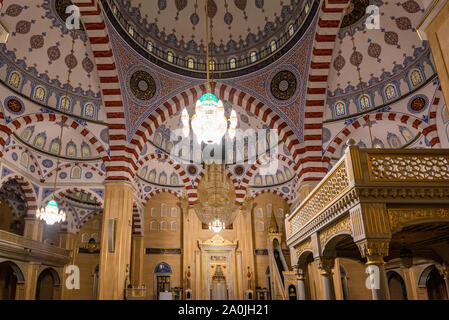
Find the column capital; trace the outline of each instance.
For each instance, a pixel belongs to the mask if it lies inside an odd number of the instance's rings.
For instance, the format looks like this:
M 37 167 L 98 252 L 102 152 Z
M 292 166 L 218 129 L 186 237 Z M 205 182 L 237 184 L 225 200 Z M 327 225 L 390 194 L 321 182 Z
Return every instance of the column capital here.
M 444 264 L 444 265 L 437 266 L 437 268 L 439 272 L 441 275 L 442 276 L 443 276 L 445 280 L 449 280 L 449 265 Z
M 333 257 L 320 257 L 314 260 L 316 261 L 318 268 L 320 271 L 321 275 L 328 276 L 332 276 L 333 274 L 332 269 L 334 268 L 335 264 L 335 258 Z
M 358 247 L 361 254 L 362 258 L 367 258 L 369 264 L 377 264 L 374 262 L 383 263 L 383 257 L 388 256 L 389 252 L 389 247 L 390 239 L 365 239 L 356 243 Z
M 104 186 L 117 185 L 125 185 L 131 188 L 135 193 L 136 189 L 132 183 L 126 180 L 105 180 L 103 183 Z

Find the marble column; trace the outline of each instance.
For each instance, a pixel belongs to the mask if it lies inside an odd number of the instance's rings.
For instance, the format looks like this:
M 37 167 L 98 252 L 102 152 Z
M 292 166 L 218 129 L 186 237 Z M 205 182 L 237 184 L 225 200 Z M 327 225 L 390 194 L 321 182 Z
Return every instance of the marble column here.
M 366 268 L 367 278 L 365 283 L 367 288 L 372 291 L 372 300 L 390 300 L 389 288 L 385 268 L 385 263 L 383 257 L 388 256 L 389 240 L 370 239 L 366 239 L 357 243 L 362 257 L 367 259 Z
M 144 245 L 144 237 L 141 235 L 132 235 L 132 249 L 131 272 L 131 283 L 133 287 L 139 287 L 143 285 L 143 269 Z
M 29 262 L 26 267 L 25 286 L 25 295 L 24 299 L 27 300 L 35 300 L 36 296 L 37 281 L 39 274 L 39 269 L 41 265 L 40 263 L 33 262 Z
M 298 287 L 297 298 L 299 300 L 306 300 L 306 295 L 305 282 L 305 278 L 302 274 L 298 276 L 297 281 L 297 289 Z
M 335 262 L 335 258 L 325 257 L 321 257 L 316 260 L 319 269 L 323 285 L 323 294 L 325 300 L 335 300 L 335 296 L 333 282 L 333 273 L 332 269 L 334 268 Z
M 120 300 L 124 299 L 125 283 L 127 281 L 131 257 L 132 214 L 133 208 L 133 188 L 129 183 L 122 181 L 107 181 L 105 184 L 105 191 L 102 230 L 100 261 L 99 288 L 99 300 Z

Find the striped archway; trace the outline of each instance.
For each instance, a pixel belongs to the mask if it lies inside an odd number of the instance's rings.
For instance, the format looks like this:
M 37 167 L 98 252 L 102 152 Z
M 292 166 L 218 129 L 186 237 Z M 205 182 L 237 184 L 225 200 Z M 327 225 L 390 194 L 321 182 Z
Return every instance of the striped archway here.
M 300 182 L 307 181 L 320 181 L 327 173 L 328 163 L 322 159 L 322 133 L 324 112 L 327 96 L 327 83 L 336 42 L 341 23 L 344 16 L 344 11 L 350 1 L 348 0 L 323 0 L 321 3 L 321 9 L 319 13 L 318 23 L 314 38 L 311 61 L 309 71 L 305 105 L 304 122 L 304 142 L 298 150 L 301 155 L 301 159 L 293 158 L 297 163 L 295 169 L 299 169 L 298 175 Z
M 32 184 L 23 176 L 19 174 L 14 173 L 7 175 L 1 179 L 0 185 L 2 186 L 9 181 L 14 180 L 18 182 L 22 189 L 25 195 L 25 199 L 27 207 L 27 217 L 35 219 L 36 215 L 36 211 L 38 208 L 38 197 L 34 188 Z
M 74 0 L 73 3 L 80 8 L 81 19 L 83 23 L 85 31 L 89 39 L 95 62 L 96 68 L 98 73 L 103 102 L 105 107 L 109 133 L 110 156 L 106 164 L 107 180 L 125 180 L 131 182 L 133 181 L 136 159 L 133 159 L 128 148 L 126 128 L 123 99 L 118 74 L 106 25 L 102 6 L 100 0 Z
M 407 114 L 388 112 L 380 112 L 382 113 L 367 114 L 355 121 L 350 125 L 341 130 L 329 145 L 323 157 L 323 161 L 330 163 L 331 159 L 334 154 L 342 145 L 345 141 L 349 139 L 349 136 L 364 125 L 367 125 L 373 121 L 390 121 L 405 125 L 414 128 L 424 135 L 429 141 L 432 148 L 440 146 L 440 142 L 438 137 L 436 125 L 428 125 L 423 120 Z

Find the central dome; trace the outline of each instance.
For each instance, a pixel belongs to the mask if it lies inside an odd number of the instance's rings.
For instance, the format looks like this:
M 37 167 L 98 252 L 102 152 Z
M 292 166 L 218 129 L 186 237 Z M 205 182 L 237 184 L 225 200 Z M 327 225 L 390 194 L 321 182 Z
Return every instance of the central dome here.
M 282 2 L 258 0 L 208 0 L 210 51 L 214 65 L 211 69 L 217 72 L 217 77 L 223 77 L 222 73 L 235 71 L 266 60 L 270 63 L 277 59 L 281 54 L 274 55 L 287 45 L 291 45 L 301 38 L 302 34 L 310 23 L 315 9 L 314 0 L 294 0 Z M 206 56 L 206 13 L 205 8 L 206 0 L 164 0 L 152 1 L 130 0 L 113 0 L 109 2 L 111 7 L 110 18 L 116 21 L 115 26 L 121 25 L 120 32 L 130 45 L 141 47 L 137 50 L 148 58 L 161 60 L 170 65 L 204 73 Z M 203 74 L 195 76 L 203 78 Z

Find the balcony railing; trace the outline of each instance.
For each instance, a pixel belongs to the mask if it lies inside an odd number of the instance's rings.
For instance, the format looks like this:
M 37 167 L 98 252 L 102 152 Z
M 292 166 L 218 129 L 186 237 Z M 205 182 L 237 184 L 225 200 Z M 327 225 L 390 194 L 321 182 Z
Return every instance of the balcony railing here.
M 287 219 L 287 242 L 290 243 L 302 237 L 308 232 L 329 220 L 331 215 L 347 210 L 342 199 L 347 196 L 346 204 L 354 197 L 379 195 L 384 201 L 397 203 L 403 201 L 407 197 L 408 201 L 425 201 L 424 193 L 431 189 L 435 193 L 441 194 L 441 199 L 449 197 L 449 149 L 361 149 L 355 146 L 349 146 L 343 156 L 326 176 L 300 204 L 297 208 Z

